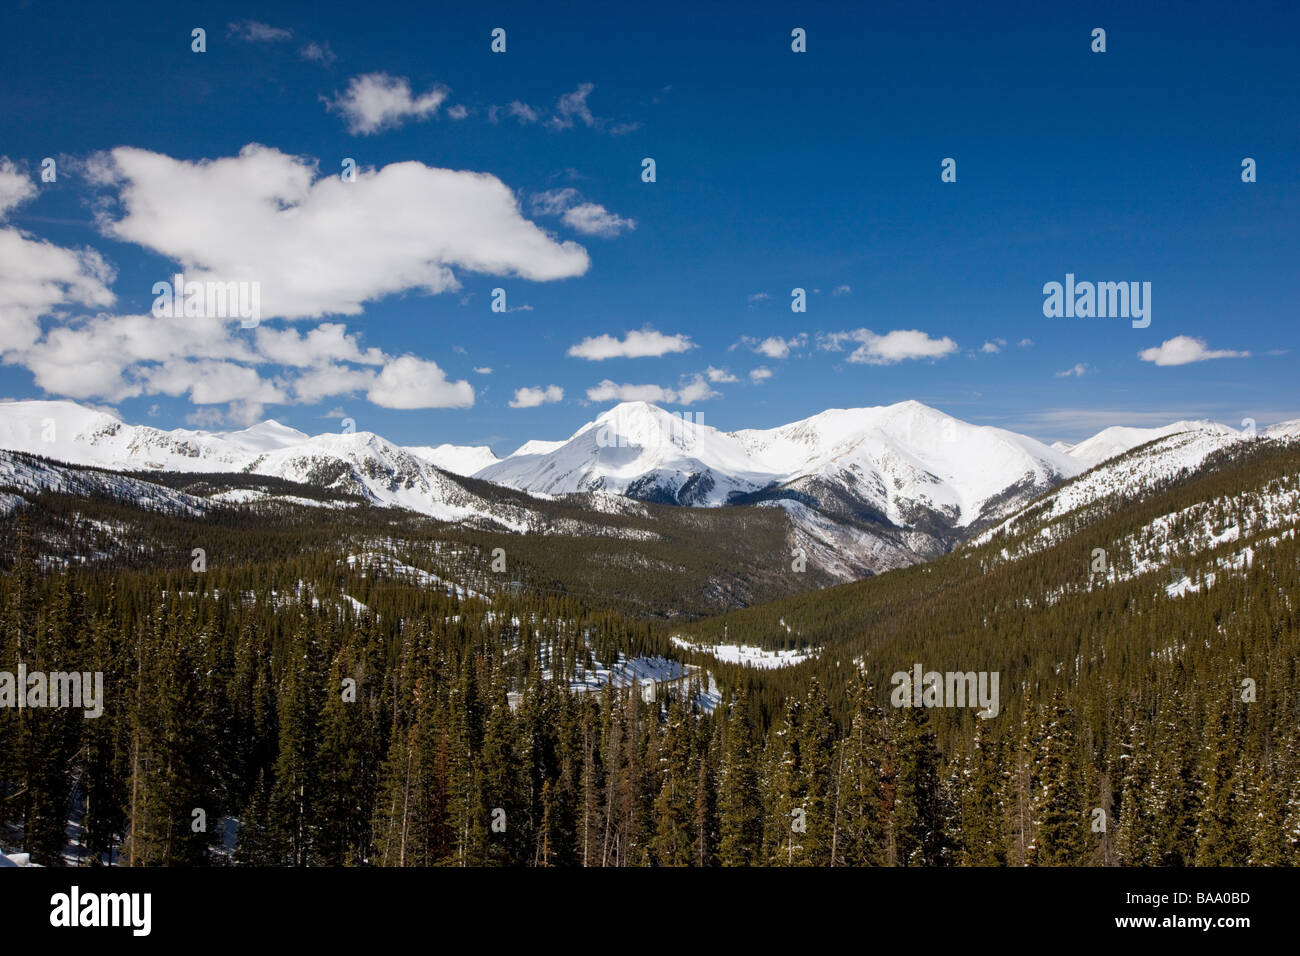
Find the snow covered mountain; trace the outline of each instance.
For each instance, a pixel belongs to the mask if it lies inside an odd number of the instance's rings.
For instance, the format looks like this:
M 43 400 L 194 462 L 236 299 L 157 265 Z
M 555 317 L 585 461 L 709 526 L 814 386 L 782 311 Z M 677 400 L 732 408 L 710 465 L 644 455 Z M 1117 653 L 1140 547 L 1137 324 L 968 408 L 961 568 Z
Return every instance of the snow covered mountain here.
M 897 526 L 917 526 L 930 513 L 953 527 L 967 527 L 994 511 L 1006 512 L 1018 502 L 1084 470 L 1079 463 L 1031 438 L 995 427 L 970 425 L 913 400 L 889 406 L 823 412 L 802 421 L 766 431 L 749 430 L 734 433 L 756 458 L 785 473 L 780 480 L 781 497 L 793 497 L 792 491 L 814 499 L 823 510 L 845 514 L 878 515 Z
M 468 490 L 427 456 L 427 449 L 405 449 L 369 432 L 345 432 L 310 436 L 271 420 L 234 432 L 164 431 L 152 427 L 129 425 L 108 414 L 70 402 L 0 402 L 0 447 L 78 465 L 133 472 L 247 473 L 280 478 L 353 494 L 379 505 L 404 508 L 449 522 L 485 518 L 514 530 L 525 530 L 531 522 L 527 509 L 489 501 Z M 442 446 L 444 459 L 464 460 L 477 450 Z
M 972 543 L 977 545 L 998 537 L 1007 537 L 1026 533 L 1026 529 L 1044 529 L 1034 546 L 1039 547 L 1093 518 L 1116 501 L 1137 498 L 1182 475 L 1195 472 L 1215 453 L 1249 439 L 1227 426 L 1199 422 L 1187 424 L 1217 426 L 1192 428 L 1165 435 L 1139 451 L 1132 451 L 1108 458 L 1101 464 L 1046 494 L 1030 508 L 1019 511 L 974 539 Z M 1135 442 L 1134 449 L 1147 442 Z
M 785 508 L 808 546 L 829 556 L 837 549 L 874 553 L 877 568 L 899 566 L 946 551 L 967 526 L 1007 513 L 1037 494 L 1084 470 L 1085 465 L 1030 438 L 1000 429 L 971 425 L 912 400 L 885 407 L 832 410 L 774 429 L 723 432 L 642 402 L 623 403 L 599 416 L 562 443 L 527 446 L 474 476 L 533 494 L 554 495 L 594 491 L 612 492 L 634 498 L 684 505 L 763 504 Z
M 644 500 L 687 505 L 724 505 L 732 495 L 765 488 L 780 476 L 752 455 L 736 437 L 644 402 L 627 402 L 610 409 L 560 443 L 529 442 L 507 458 L 478 472 L 475 477 L 534 494 L 553 495 L 604 491 Z
M 460 446 L 448 444 L 442 444 L 435 446 L 409 446 L 405 449 L 416 457 L 425 461 L 444 471 L 461 476 L 469 476 L 501 460 L 486 446 Z
M 271 420 L 239 431 L 164 430 L 124 423 L 111 414 L 60 401 L 0 402 L 0 448 L 116 471 L 250 474 L 275 477 L 358 496 L 375 504 L 406 509 L 447 521 L 488 521 L 514 531 L 538 530 L 545 523 L 524 498 L 470 490 L 457 476 L 472 476 L 540 499 L 576 494 L 579 506 L 602 512 L 627 499 L 686 506 L 756 505 L 784 510 L 790 523 L 789 545 L 838 577 L 850 577 L 927 560 L 1015 515 L 1030 501 L 1055 488 L 1049 507 L 1068 511 L 1105 497 L 1118 487 L 1162 480 L 1182 469 L 1193 469 L 1214 451 L 1246 437 L 1230 427 L 1209 421 L 1178 422 L 1161 428 L 1111 427 L 1078 444 L 1050 446 L 1004 429 L 971 425 L 913 400 L 880 407 L 829 410 L 785 426 L 725 432 L 641 401 L 616 405 L 560 441 L 531 440 L 501 460 L 487 448 L 442 444 L 402 448 L 371 432 L 338 432 L 311 436 Z M 1265 429 L 1267 438 L 1300 437 L 1300 421 Z M 1125 453 L 1150 442 L 1136 457 Z
M 1083 441 L 1072 445 L 1057 442 L 1052 446 L 1090 467 L 1123 454 L 1143 444 L 1178 433 L 1194 432 L 1226 436 L 1234 436 L 1239 434 L 1235 429 L 1223 424 L 1206 420 L 1178 421 L 1166 426 L 1147 428 L 1112 426 Z

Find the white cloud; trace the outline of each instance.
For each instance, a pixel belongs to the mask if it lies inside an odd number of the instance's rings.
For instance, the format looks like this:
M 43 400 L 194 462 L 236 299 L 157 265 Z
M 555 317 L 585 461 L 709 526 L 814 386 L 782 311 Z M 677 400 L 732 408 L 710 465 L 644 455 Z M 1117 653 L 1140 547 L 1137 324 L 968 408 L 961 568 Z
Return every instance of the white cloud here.
M 1055 373 L 1055 377 L 1059 378 L 1076 377 L 1083 377 L 1089 370 L 1089 366 L 1085 363 L 1078 363 L 1071 368 Z
M 771 298 L 771 294 L 765 292 L 753 293 L 747 297 L 747 301 L 751 304 L 772 299 Z
M 293 34 L 290 30 L 276 27 L 257 21 L 247 19 L 242 21 L 229 23 L 227 35 L 242 41 L 262 43 L 273 42 L 283 42 L 292 39 Z
M 567 225 L 581 233 L 608 238 L 616 237 L 621 231 L 636 229 L 635 220 L 621 217 L 609 211 L 602 205 L 590 202 L 584 202 L 578 190 L 571 187 L 543 191 L 531 197 L 531 208 L 535 215 L 559 215 Z
M 172 396 L 188 395 L 193 403 L 203 405 L 237 402 L 261 404 L 287 402 L 287 396 L 278 386 L 262 379 L 256 369 L 226 361 L 177 359 L 144 369 L 141 373 L 145 391 L 152 394 L 160 393 Z
M 736 376 L 725 369 L 708 366 L 704 373 L 709 382 L 719 384 L 730 383 L 734 383 L 739 380 Z
M 1022 338 L 1018 344 L 1021 347 L 1032 347 L 1034 344 L 1033 340 L 1029 338 Z
M 299 56 L 306 61 L 319 63 L 328 66 L 338 58 L 332 50 L 328 42 L 324 43 L 308 42 L 299 50 Z
M 506 110 L 508 114 L 518 119 L 524 124 L 529 124 L 537 122 L 539 115 L 538 111 L 534 109 L 527 104 L 517 100 L 512 102 L 507 106 Z
M 703 375 L 697 373 L 683 378 L 678 389 L 656 385 L 619 384 L 607 379 L 587 390 L 587 398 L 593 402 L 618 401 L 622 402 L 639 401 L 688 405 L 698 401 L 716 397 L 720 394 L 712 389 Z
M 313 404 L 325 398 L 342 395 L 352 395 L 372 387 L 377 373 L 371 369 L 349 367 L 335 363 L 313 368 L 294 377 L 290 383 L 297 403 Z
M 764 366 L 760 366 L 750 371 L 749 377 L 752 384 L 759 384 L 773 377 L 773 372 L 768 368 Z
M 347 122 L 349 130 L 353 135 L 367 135 L 398 126 L 410 120 L 421 120 L 433 116 L 450 93 L 445 87 L 437 86 L 418 96 L 413 96 L 409 79 L 379 72 L 353 76 L 345 92 L 326 102 L 329 109 L 342 115 Z
M 761 340 L 747 336 L 742 337 L 741 342 L 756 353 L 775 359 L 783 359 L 788 357 L 792 351 L 804 348 L 808 340 L 807 333 L 800 333 L 788 339 L 778 336 L 772 336 Z
M 474 391 L 467 381 L 450 382 L 436 363 L 413 356 L 403 356 L 392 361 L 384 367 L 368 391 L 367 398 L 373 403 L 382 407 L 400 409 L 427 408 L 467 408 L 474 404 Z
M 987 354 L 995 354 L 1000 353 L 1001 349 L 1007 345 L 1006 340 L 999 338 L 985 342 L 981 347 L 980 352 Z
M 615 237 L 625 230 L 635 229 L 636 224 L 634 220 L 620 217 L 608 211 L 603 205 L 587 202 L 568 209 L 563 216 L 563 221 L 572 228 L 584 234 L 610 238 Z
M 484 366 L 482 367 L 474 367 L 473 371 L 478 374 L 487 375 L 492 374 L 493 370 L 491 367 Z
M 672 402 L 675 397 L 675 392 L 658 385 L 649 384 L 645 385 L 621 384 L 606 379 L 586 391 L 587 397 L 592 402 L 620 401 Z
M 573 127 L 575 119 L 590 127 L 596 124 L 596 120 L 587 104 L 587 98 L 594 89 L 594 83 L 582 83 L 575 90 L 560 97 L 556 105 L 555 114 L 547 121 L 549 126 L 556 129 L 566 129 Z
M 842 284 L 835 288 L 832 293 L 833 296 L 839 296 L 847 294 L 851 294 L 852 290 L 850 285 L 846 284 Z
M 1210 350 L 1203 339 L 1182 335 L 1165 341 L 1159 346 L 1146 349 L 1137 354 L 1140 359 L 1147 362 L 1152 362 L 1158 366 L 1176 366 L 1214 359 L 1249 357 L 1251 352 L 1228 350 Z
M 686 352 L 696 347 L 687 336 L 680 334 L 668 336 L 647 326 L 644 330 L 628 332 L 622 340 L 607 334 L 586 338 L 568 349 L 568 356 L 597 361 L 613 358 L 659 357 L 666 354 Z
M 409 289 L 434 294 L 460 288 L 452 268 L 543 281 L 582 275 L 590 265 L 585 248 L 571 241 L 558 242 L 522 215 L 514 193 L 492 175 L 432 168 L 411 160 L 359 173 L 354 182 L 343 182 L 339 175 L 319 176 L 314 162 L 251 143 L 236 156 L 194 163 L 124 146 L 92 163 L 92 174 L 101 184 L 117 187 L 125 214 L 119 219 L 104 218 L 100 225 L 106 234 L 148 247 L 181 264 L 189 280 L 259 281 L 263 317 L 297 318 L 360 313 L 364 303 Z
M 818 336 L 818 348 L 829 351 L 842 351 L 845 342 L 858 342 L 858 346 L 847 359 L 852 363 L 879 365 L 892 364 L 910 359 L 941 358 L 953 353 L 958 349 L 956 344 L 950 337 L 934 338 L 919 330 L 896 330 L 880 335 L 868 329 L 860 328 L 853 331 L 822 334 Z
M 4 217 L 10 210 L 34 197 L 37 191 L 37 187 L 31 178 L 19 170 L 16 165 L 6 158 L 0 158 L 0 218 Z
M 676 392 L 675 401 L 683 405 L 690 405 L 696 402 L 718 397 L 720 393 L 710 387 L 709 381 L 701 374 L 697 373 L 682 379 Z
M 230 324 L 221 321 L 154 317 L 150 315 L 100 315 L 50 329 L 41 341 L 13 351 L 5 360 L 25 367 L 33 374 L 36 384 L 46 391 L 76 399 L 105 398 L 113 402 L 146 393 L 169 392 L 158 384 L 168 380 L 152 378 L 149 367 L 156 363 L 171 363 L 173 368 L 190 359 L 228 360 L 249 363 L 258 359 L 246 343 L 232 336 Z
M 71 305 L 104 308 L 112 305 L 116 298 L 109 287 L 115 272 L 99 253 L 90 249 L 73 249 L 57 246 L 14 227 L 0 227 L 0 351 L 6 362 L 13 361 L 10 352 L 28 347 L 40 337 L 39 319 Z M 0 222 L 12 209 L 36 196 L 36 186 L 8 158 L 0 158 Z
M 562 401 L 565 393 L 561 387 L 554 385 L 550 385 L 543 387 L 522 387 L 516 390 L 513 398 L 509 403 L 510 408 L 528 408 L 535 407 L 548 403 L 556 403 Z
M 549 111 L 543 107 L 536 107 L 517 99 L 512 101 L 506 106 L 492 105 L 487 110 L 489 123 L 497 123 L 502 113 L 514 118 L 522 125 L 540 124 L 549 129 L 556 131 L 571 129 L 579 125 L 604 131 L 615 136 L 623 135 L 638 129 L 640 124 L 636 122 L 621 122 L 613 123 L 608 119 L 594 115 L 588 103 L 588 98 L 595 88 L 593 83 L 581 83 L 573 90 L 560 96 Z
M 381 366 L 386 360 L 382 351 L 372 347 L 362 352 L 355 335 L 347 335 L 345 325 L 328 323 L 313 328 L 304 335 L 293 329 L 277 330 L 262 326 L 256 330 L 257 346 L 262 357 L 277 364 L 300 367 L 320 365 L 338 361 Z
M 577 189 L 570 187 L 549 190 L 534 194 L 530 199 L 531 209 L 534 215 L 560 215 L 566 210 L 580 201 L 580 195 Z
M 461 104 L 455 104 L 446 110 L 448 117 L 454 120 L 460 120 L 466 118 L 469 114 L 468 108 Z

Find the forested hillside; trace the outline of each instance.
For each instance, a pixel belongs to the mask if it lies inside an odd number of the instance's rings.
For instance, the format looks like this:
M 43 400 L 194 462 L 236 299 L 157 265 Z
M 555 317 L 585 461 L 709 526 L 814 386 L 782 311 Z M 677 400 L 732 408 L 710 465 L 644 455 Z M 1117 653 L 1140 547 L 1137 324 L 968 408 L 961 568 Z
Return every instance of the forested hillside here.
M 52 496 L 5 518 L 15 544 L 0 587 L 5 616 L 3 658 L 36 669 L 104 672 L 104 716 L 88 720 L 77 710 L 0 708 L 1 841 L 44 862 L 223 865 L 818 865 L 1293 864 L 1300 860 L 1300 627 L 1293 604 L 1300 571 L 1293 502 L 1300 451 L 1243 445 L 1134 499 L 1118 492 L 1095 508 L 1052 518 L 1049 508 L 975 547 L 872 579 L 690 622 L 637 611 L 636 599 L 659 608 L 665 579 L 656 574 L 591 575 L 592 590 L 565 592 L 542 570 L 579 557 L 541 536 L 504 578 L 489 569 L 498 535 L 466 528 L 375 536 L 380 512 L 341 510 L 327 550 L 285 511 L 268 511 L 252 527 L 245 512 L 141 518 L 126 505 Z M 49 533 L 75 509 L 142 522 L 155 546 L 128 564 L 66 563 L 51 553 Z M 983 720 L 970 708 L 891 707 L 891 675 L 920 664 L 927 670 L 999 673 L 998 714 Z M 799 665 L 763 671 L 721 662 L 681 641 L 804 647 L 815 653 Z M 189 554 L 202 531 L 208 567 L 194 571 Z M 626 685 L 634 664 L 665 678 Z

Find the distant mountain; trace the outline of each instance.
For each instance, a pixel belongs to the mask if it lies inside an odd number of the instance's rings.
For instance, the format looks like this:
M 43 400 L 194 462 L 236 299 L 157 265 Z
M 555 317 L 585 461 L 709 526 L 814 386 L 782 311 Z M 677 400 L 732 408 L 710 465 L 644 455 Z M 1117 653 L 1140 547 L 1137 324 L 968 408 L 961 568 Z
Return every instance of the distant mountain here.
M 351 494 L 379 505 L 404 508 L 445 521 L 485 519 L 517 531 L 527 530 L 531 520 L 526 508 L 486 500 L 421 454 L 423 449 L 407 450 L 369 432 L 333 433 L 311 436 L 272 421 L 234 432 L 170 431 L 126 424 L 112 416 L 68 402 L 0 402 L 0 447 L 75 464 L 128 472 L 246 473 L 279 478 Z
M 734 436 L 682 418 L 643 401 L 619 404 L 583 427 L 562 444 L 530 442 L 504 460 L 477 473 L 476 477 L 523 491 L 550 496 L 595 491 L 611 492 L 643 500 L 686 505 L 722 505 L 734 494 L 753 491 L 771 484 L 779 476 L 756 461 Z
M 909 564 L 945 551 L 972 526 L 1005 513 L 1084 468 L 1081 463 L 1030 438 L 997 428 L 973 426 L 915 401 L 883 407 L 829 411 L 774 429 L 727 432 L 680 418 L 644 402 L 623 403 L 604 413 L 560 444 L 518 452 L 478 472 L 476 477 L 534 494 L 555 495 L 599 490 L 650 501 L 697 506 L 760 504 L 785 508 L 808 546 L 830 560 L 837 549 L 868 555 L 877 570 Z
M 1050 446 L 1002 428 L 971 425 L 914 400 L 881 407 L 829 410 L 785 426 L 725 432 L 644 402 L 620 403 L 559 441 L 531 440 L 500 460 L 486 446 L 437 445 L 402 447 L 368 431 L 309 435 L 272 420 L 238 431 L 164 430 L 122 422 L 112 415 L 65 401 L 0 402 L 0 448 L 118 472 L 254 475 L 278 478 L 453 522 L 485 522 L 516 532 L 561 529 L 542 514 L 544 499 L 573 496 L 578 512 L 617 513 L 627 500 L 710 508 L 747 505 L 783 510 L 789 523 L 788 548 L 841 580 L 928 560 L 1016 516 L 1027 505 L 1049 491 L 1051 508 L 1071 510 L 1113 494 L 1115 489 L 1162 480 L 1246 436 L 1215 421 L 1185 421 L 1158 428 L 1111 427 L 1078 444 Z M 1300 437 L 1300 420 L 1266 428 L 1263 438 Z M 264 490 L 231 487 L 224 500 L 241 501 Z
M 1055 443 L 1054 447 L 1090 467 L 1125 453 L 1141 445 L 1173 434 L 1191 432 L 1225 436 L 1239 436 L 1239 432 L 1229 426 L 1206 420 L 1176 422 L 1166 426 L 1147 428 L 1116 426 L 1108 427 L 1090 438 L 1073 445 Z
M 501 460 L 486 446 L 460 446 L 448 444 L 434 446 L 409 446 L 405 449 L 416 457 L 428 462 L 445 471 L 462 476 L 469 476 Z

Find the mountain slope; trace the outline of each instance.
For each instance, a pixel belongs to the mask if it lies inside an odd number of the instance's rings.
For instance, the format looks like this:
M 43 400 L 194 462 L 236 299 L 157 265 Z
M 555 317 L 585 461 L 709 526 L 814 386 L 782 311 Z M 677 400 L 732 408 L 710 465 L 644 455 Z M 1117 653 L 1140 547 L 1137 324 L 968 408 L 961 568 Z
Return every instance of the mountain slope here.
M 1143 428 L 1120 426 L 1111 426 L 1083 441 L 1071 446 L 1066 446 L 1066 454 L 1089 467 L 1123 454 L 1135 448 L 1161 438 L 1183 432 L 1193 432 L 1224 436 L 1239 435 L 1236 430 L 1220 423 L 1205 420 L 1175 422 L 1168 425 L 1154 428 Z
M 443 521 L 490 520 L 517 531 L 529 527 L 529 511 L 517 505 L 502 506 L 471 492 L 431 460 L 368 432 L 345 432 L 312 436 L 272 421 L 234 432 L 164 431 L 147 426 L 128 425 L 110 415 L 66 402 L 0 402 L 0 446 L 75 464 L 128 472 L 247 473 L 279 478 L 351 494 L 378 505 L 405 508 Z

